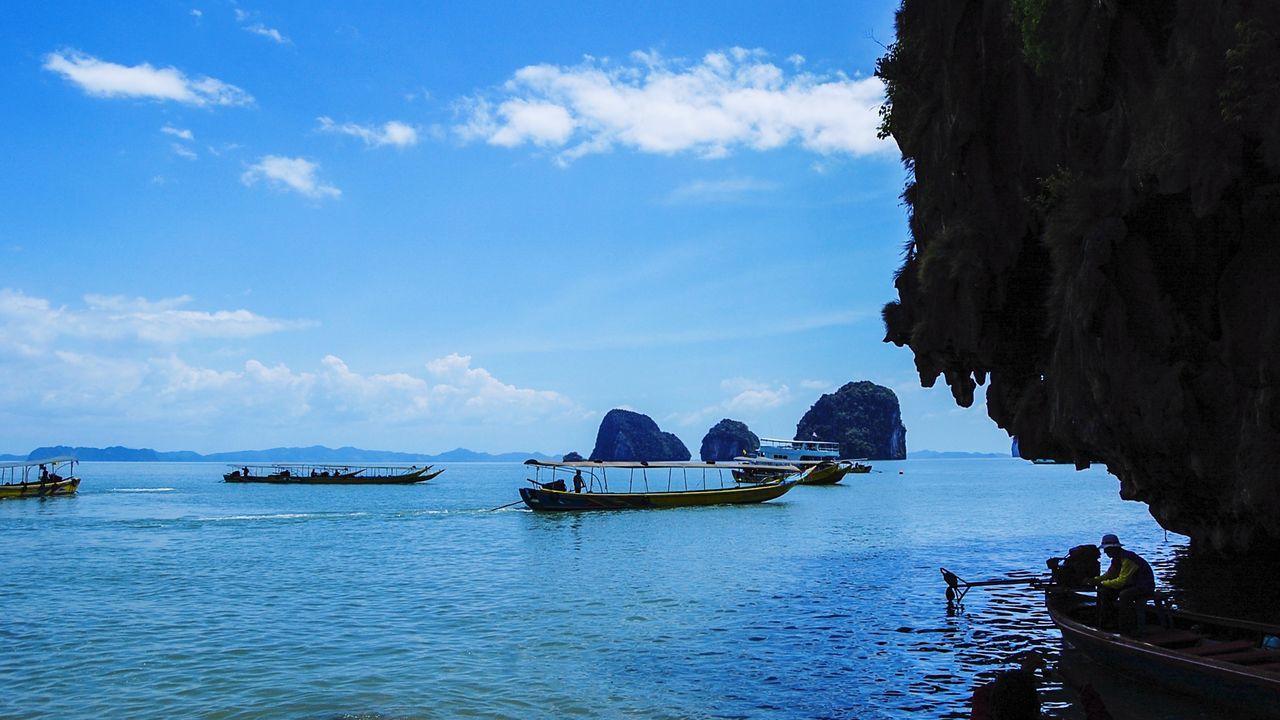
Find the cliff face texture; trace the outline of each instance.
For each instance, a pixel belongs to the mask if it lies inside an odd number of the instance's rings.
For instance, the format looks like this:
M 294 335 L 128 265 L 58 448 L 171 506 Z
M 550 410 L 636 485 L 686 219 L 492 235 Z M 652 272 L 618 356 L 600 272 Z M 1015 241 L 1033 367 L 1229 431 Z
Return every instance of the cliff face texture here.
M 889 90 L 883 129 L 895 138 L 914 177 L 903 194 L 910 208 L 911 239 L 896 285 L 900 298 L 883 309 L 888 341 L 911 347 L 924 386 L 944 378 L 960 405 L 972 404 L 975 384 L 987 382 L 989 416 L 1019 439 L 1026 455 L 1105 463 L 1120 480 L 1122 498 L 1144 501 L 1163 527 L 1192 536 L 1193 547 L 1235 551 L 1280 547 L 1280 4 L 1271 0 L 1100 0 L 1091 3 L 1038 0 L 904 0 L 898 19 L 898 39 L 877 70 Z
M 906 429 L 902 422 L 899 402 L 891 389 L 866 381 L 848 383 L 834 393 L 822 395 L 798 423 L 795 438 L 804 440 L 815 437 L 821 441 L 840 442 L 841 458 L 904 459 L 906 455 Z
M 731 460 L 736 457 L 748 455 L 758 450 L 760 444 L 758 436 L 752 432 L 746 424 L 729 419 L 723 419 L 708 431 L 701 442 L 700 457 L 705 462 L 715 462 Z
M 606 461 L 688 461 L 692 457 L 683 442 L 674 434 L 661 431 L 657 424 L 648 416 L 627 410 L 613 409 L 606 414 L 599 427 L 596 442 L 590 459 Z

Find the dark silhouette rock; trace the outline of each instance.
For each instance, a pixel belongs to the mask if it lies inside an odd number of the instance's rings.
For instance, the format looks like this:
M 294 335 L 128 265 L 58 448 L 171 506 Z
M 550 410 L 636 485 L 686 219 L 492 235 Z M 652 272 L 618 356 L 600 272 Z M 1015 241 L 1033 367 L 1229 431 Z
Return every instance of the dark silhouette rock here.
M 580 462 L 584 460 L 583 456 L 575 451 L 563 455 L 562 460 L 564 462 Z
M 645 415 L 627 410 L 613 409 L 606 414 L 599 428 L 595 445 L 591 455 L 591 460 L 612 461 L 686 461 L 692 457 L 683 442 L 673 434 L 662 431 L 652 419 Z
M 759 449 L 759 437 L 751 432 L 746 424 L 729 419 L 723 419 L 708 431 L 701 442 L 700 457 L 705 462 L 714 462 L 731 460 L 736 457 L 753 453 Z
M 867 458 L 875 460 L 902 459 L 906 457 L 906 430 L 902 422 L 898 400 L 891 389 L 866 381 L 848 383 L 834 393 L 822 395 L 797 424 L 796 439 L 816 439 L 829 442 L 839 442 L 841 458 Z
M 913 177 L 904 191 L 911 236 L 896 283 L 899 299 L 885 307 L 886 340 L 912 349 L 923 386 L 944 378 L 961 406 L 971 405 L 976 385 L 987 382 L 988 414 L 1017 438 L 1024 457 L 1104 462 L 1120 481 L 1121 497 L 1145 502 L 1161 526 L 1192 537 L 1192 547 L 1237 552 L 1280 544 L 1280 292 L 1280 3 L 1247 0 L 1067 3 L 1008 0 L 905 0 L 897 16 L 898 38 L 876 69 L 888 88 L 882 130 L 895 138 Z

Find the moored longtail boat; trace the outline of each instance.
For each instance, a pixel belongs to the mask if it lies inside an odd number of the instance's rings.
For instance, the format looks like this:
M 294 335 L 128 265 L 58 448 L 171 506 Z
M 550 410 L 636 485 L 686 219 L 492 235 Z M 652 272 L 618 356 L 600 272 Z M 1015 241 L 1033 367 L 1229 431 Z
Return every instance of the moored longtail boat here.
M 234 470 L 223 475 L 224 481 L 230 483 L 315 484 L 367 485 L 384 484 L 410 484 L 424 482 L 432 479 L 444 472 L 443 468 L 431 472 L 433 466 L 417 467 L 362 465 L 353 466 L 347 465 L 274 464 L 270 465 L 236 465 Z
M 1231 718 L 1280 718 L 1280 627 L 1218 617 L 1169 608 L 1147 608 L 1138 633 L 1120 633 L 1099 628 L 1097 601 L 1092 595 L 1052 586 L 1046 590 L 1046 606 L 1053 622 L 1060 630 L 1064 640 L 1094 661 L 1141 681 L 1157 684 L 1169 692 L 1190 695 L 1231 710 Z
M 528 479 L 535 487 L 519 489 L 521 498 L 529 508 L 538 511 L 569 511 L 659 508 L 761 503 L 782 496 L 799 482 L 803 473 L 783 480 L 746 486 L 731 485 L 724 477 L 724 473 L 742 469 L 759 469 L 750 463 L 628 462 L 549 462 L 529 459 L 524 464 L 534 468 L 539 479 Z M 567 485 L 575 473 L 581 473 L 583 484 L 581 491 L 576 492 Z
M 79 461 L 69 456 L 58 456 L 37 460 L 0 463 L 0 498 L 49 497 L 71 495 L 77 492 L 81 479 L 74 476 L 74 466 Z

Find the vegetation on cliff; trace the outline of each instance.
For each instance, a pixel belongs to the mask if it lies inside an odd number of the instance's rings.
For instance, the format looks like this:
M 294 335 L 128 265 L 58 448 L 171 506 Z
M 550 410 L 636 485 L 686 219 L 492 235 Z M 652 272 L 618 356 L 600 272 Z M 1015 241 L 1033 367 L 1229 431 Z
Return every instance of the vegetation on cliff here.
M 796 439 L 816 438 L 820 440 L 840 443 L 841 458 L 902 459 L 906 457 L 906 430 L 902 422 L 899 404 L 896 395 L 888 388 L 866 381 L 848 383 L 834 393 L 822 395 L 797 424 Z
M 700 457 L 705 462 L 714 462 L 730 460 L 736 457 L 752 454 L 758 450 L 760 444 L 758 436 L 751 431 L 745 423 L 725 418 L 719 422 L 708 431 L 701 442 Z
M 1280 545 L 1280 364 L 1280 73 L 1280 3 L 1251 0 L 1149 0 L 1070 3 L 1035 0 L 904 0 L 897 19 L 899 37 L 877 67 L 888 93 L 881 130 L 896 139 L 912 177 L 904 192 L 911 236 L 896 283 L 900 299 L 885 306 L 886 340 L 911 347 L 924 386 L 944 378 L 960 405 L 971 405 L 976 385 L 987 382 L 988 413 L 1033 456 L 1104 462 L 1120 479 L 1122 497 L 1146 502 L 1163 527 L 1192 536 L 1194 545 L 1235 551 Z
M 643 414 L 621 409 L 613 409 L 608 412 L 601 423 L 590 459 L 605 461 L 688 461 L 692 457 L 680 438 L 671 433 L 663 432 L 651 418 Z

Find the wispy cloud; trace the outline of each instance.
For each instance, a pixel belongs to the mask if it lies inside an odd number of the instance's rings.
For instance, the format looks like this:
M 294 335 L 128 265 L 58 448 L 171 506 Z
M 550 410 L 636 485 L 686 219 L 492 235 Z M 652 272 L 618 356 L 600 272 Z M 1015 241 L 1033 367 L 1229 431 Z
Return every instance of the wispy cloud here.
M 185 140 L 190 141 L 194 139 L 192 131 L 188 129 L 181 129 L 166 125 L 161 128 L 161 132 Z
M 54 307 L 47 299 L 31 296 L 16 290 L 0 288 L 0 343 L 40 352 L 61 338 L 88 340 L 136 340 L 150 343 L 173 344 L 208 338 L 247 338 L 311 326 L 311 322 L 279 320 L 264 317 L 243 309 L 208 311 L 184 309 L 194 300 L 188 296 L 158 300 L 93 294 L 84 296 L 84 307 Z
M 877 139 L 878 109 L 883 99 L 883 85 L 877 78 L 852 78 L 842 74 L 824 76 L 797 72 L 802 59 L 790 59 L 797 71 L 792 75 L 768 61 L 765 51 L 737 48 L 708 54 L 695 63 L 666 59 L 655 53 L 634 52 L 626 65 L 588 58 L 578 66 L 533 65 L 519 69 L 501 88 L 462 100 L 458 106 L 464 121 L 454 129 L 462 137 L 504 147 L 531 146 L 553 150 L 561 164 L 585 155 L 622 147 L 648 153 L 671 154 L 688 152 L 707 158 L 722 157 L 738 149 L 767 150 L 795 143 L 815 153 L 861 156 L 895 151 L 892 141 Z
M 198 154 L 186 146 L 176 143 L 171 143 L 171 148 L 175 155 L 188 160 L 194 160 L 198 159 Z
M 283 35 L 276 29 L 267 27 L 260 23 L 245 26 L 244 30 L 253 34 L 268 38 L 278 44 L 291 44 L 291 40 L 287 37 Z
M 44 69 L 62 76 L 90 95 L 98 97 L 126 97 L 178 102 L 201 107 L 210 106 L 239 106 L 253 104 L 252 96 L 235 86 L 207 76 L 190 77 L 174 67 L 157 68 L 147 63 L 131 66 L 122 65 L 102 60 L 75 50 L 69 50 L 45 55 Z
M 293 190 L 309 198 L 317 200 L 341 197 L 341 191 L 336 187 L 322 183 L 317 176 L 319 165 L 302 158 L 296 158 L 268 155 L 262 157 L 259 162 L 251 166 L 242 174 L 241 179 L 245 185 L 251 186 L 262 180 L 274 187 Z
M 700 180 L 687 183 L 676 188 L 668 194 L 666 201 L 671 204 L 687 204 L 692 205 L 705 204 L 729 203 L 742 201 L 751 196 L 776 191 L 779 187 L 778 183 L 743 177 L 718 180 Z
M 337 124 L 326 115 L 318 118 L 320 132 L 349 135 L 362 139 L 368 146 L 375 147 L 390 145 L 402 148 L 414 145 L 419 141 L 418 131 L 414 127 L 398 121 L 390 121 L 379 127 L 369 126 L 352 123 Z

